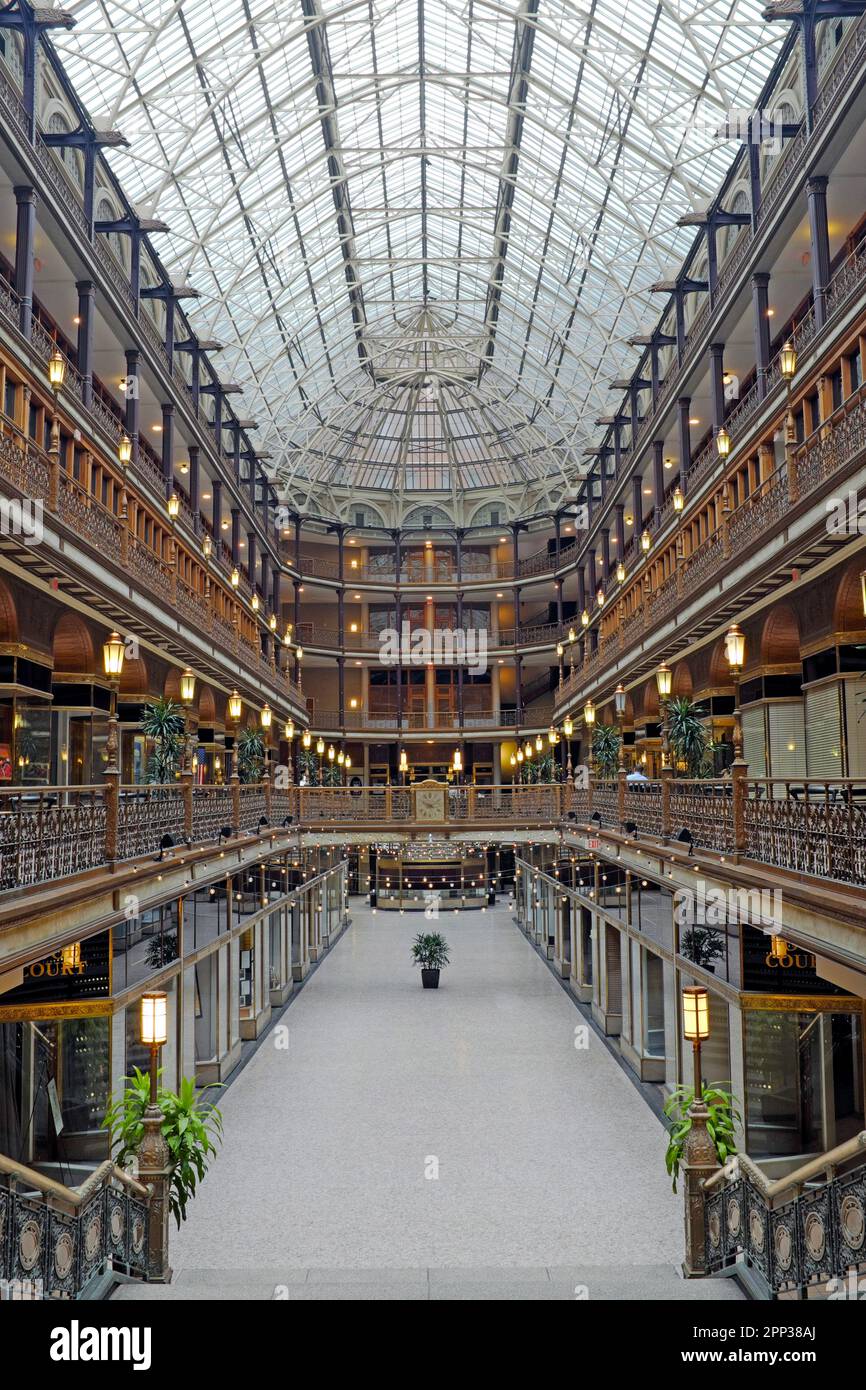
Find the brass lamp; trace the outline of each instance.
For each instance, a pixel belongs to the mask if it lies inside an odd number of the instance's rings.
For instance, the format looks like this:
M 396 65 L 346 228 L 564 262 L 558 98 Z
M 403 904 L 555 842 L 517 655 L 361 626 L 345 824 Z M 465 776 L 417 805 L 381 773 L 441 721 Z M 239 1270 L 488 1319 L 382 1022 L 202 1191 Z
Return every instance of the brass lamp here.
M 235 689 L 229 697 L 228 706 L 229 715 L 232 722 L 237 723 L 240 719 L 242 711 L 242 698 Z
M 705 986 L 692 985 L 683 987 L 682 994 L 683 1020 L 684 1038 L 692 1043 L 694 1060 L 694 1097 L 696 1101 L 702 1099 L 701 1050 L 701 1043 L 710 1037 L 709 1003 L 708 991 Z
M 260 606 L 260 602 L 258 594 L 254 591 L 251 597 L 251 607 L 253 612 L 258 612 Z
M 567 739 L 571 739 L 573 732 L 573 719 L 568 715 L 563 722 L 563 732 L 566 738 Z
M 646 529 L 642 532 L 640 543 L 642 552 L 645 554 L 650 551 L 652 543 L 652 538 L 650 532 Z
M 590 616 L 588 611 L 585 607 L 581 614 L 581 623 L 584 628 L 588 628 L 590 621 Z
M 132 440 L 125 431 L 121 436 L 117 446 L 118 459 L 122 467 L 126 468 L 132 460 L 133 444 Z
M 317 741 L 316 748 L 316 752 L 319 757 L 322 757 L 324 753 L 325 748 L 324 739 L 320 736 Z
M 785 341 L 779 355 L 780 371 L 782 378 L 786 381 L 791 381 L 796 373 L 797 365 L 797 351 L 792 340 L 790 338 Z
M 312 742 L 312 737 L 309 730 L 305 730 L 302 736 L 302 744 L 305 750 L 309 750 Z
M 614 695 L 614 706 L 616 715 L 620 720 L 624 716 L 626 705 L 626 693 L 621 681 L 617 686 Z
M 122 672 L 124 657 L 124 641 L 115 630 L 104 643 L 103 648 L 104 670 L 107 677 L 114 678 L 119 678 Z
M 157 1102 L 157 1086 L 159 1053 L 160 1049 L 167 1041 L 167 994 L 161 991 L 153 991 L 142 994 L 140 1009 L 140 1042 L 150 1049 L 150 1103 L 154 1106 Z
M 685 499 L 681 488 L 678 484 L 675 488 L 672 497 L 674 512 L 683 512 Z
M 626 575 L 626 571 L 624 563 L 620 560 L 617 564 L 616 569 L 616 577 L 618 582 L 620 583 L 624 582 Z
M 599 585 L 596 596 L 596 600 L 599 607 L 603 607 L 605 600 L 605 594 L 603 588 Z
M 240 575 L 238 567 L 234 566 L 231 572 L 230 578 L 231 586 L 236 589 L 239 587 L 240 581 Z
M 260 719 L 261 725 L 264 730 L 270 729 L 272 722 L 272 712 L 270 707 L 266 702 L 260 713 Z
M 206 560 L 210 559 L 212 552 L 213 545 L 211 535 L 205 534 L 202 543 L 202 551 Z
M 184 704 L 191 704 L 194 698 L 195 688 L 195 675 L 187 668 L 182 674 L 180 680 L 180 687 L 181 699 Z
M 663 701 L 667 700 L 671 694 L 672 682 L 672 672 L 664 660 L 656 671 L 656 679 L 659 697 Z
M 592 700 L 588 700 L 585 705 L 583 711 L 584 720 L 587 725 L 590 726 L 594 725 L 596 716 L 595 707 Z
M 57 393 L 63 388 L 66 372 L 66 360 L 56 344 L 48 362 L 48 371 L 49 381 L 53 391 Z
M 537 734 L 535 741 L 535 749 L 537 753 L 541 753 L 543 749 L 543 741 L 540 734 Z
M 716 432 L 716 443 L 717 453 L 720 459 L 725 459 L 729 456 L 731 449 L 731 439 L 729 434 L 724 426 L 720 426 Z
M 734 623 L 727 631 L 725 639 L 725 649 L 727 661 L 732 671 L 741 671 L 744 663 L 745 643 L 745 637 L 738 624 Z
M 173 491 L 167 499 L 167 509 L 169 517 L 172 521 L 176 520 L 179 514 L 180 508 L 180 500 L 176 492 Z

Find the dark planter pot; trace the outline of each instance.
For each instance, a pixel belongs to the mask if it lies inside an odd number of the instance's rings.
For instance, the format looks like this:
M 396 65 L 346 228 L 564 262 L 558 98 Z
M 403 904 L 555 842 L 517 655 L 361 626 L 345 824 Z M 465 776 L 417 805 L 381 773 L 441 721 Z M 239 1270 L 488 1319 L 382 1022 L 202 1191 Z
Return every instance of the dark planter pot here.
M 439 985 L 440 969 L 432 969 L 422 968 L 421 974 L 423 988 L 428 989 L 437 989 Z

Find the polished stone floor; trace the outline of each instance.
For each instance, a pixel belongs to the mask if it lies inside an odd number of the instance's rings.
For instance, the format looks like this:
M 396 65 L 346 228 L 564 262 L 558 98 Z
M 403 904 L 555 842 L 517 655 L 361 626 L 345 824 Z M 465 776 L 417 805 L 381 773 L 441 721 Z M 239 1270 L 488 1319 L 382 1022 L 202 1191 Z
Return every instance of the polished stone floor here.
M 663 1162 L 665 1131 L 600 1039 L 590 1031 L 588 1047 L 575 1048 L 575 1031 L 585 1020 L 502 906 L 484 912 L 442 913 L 437 926 L 448 938 L 452 958 L 438 991 L 425 991 L 409 957 L 412 938 L 425 924 L 420 914 L 375 913 L 355 903 L 352 926 L 318 968 L 270 1035 L 222 1099 L 226 1141 L 181 1233 L 172 1232 L 173 1284 L 166 1289 L 130 1285 L 114 1296 L 202 1298 L 737 1298 L 731 1281 L 684 1282 L 676 1272 L 682 1256 L 682 1202 L 671 1193 Z

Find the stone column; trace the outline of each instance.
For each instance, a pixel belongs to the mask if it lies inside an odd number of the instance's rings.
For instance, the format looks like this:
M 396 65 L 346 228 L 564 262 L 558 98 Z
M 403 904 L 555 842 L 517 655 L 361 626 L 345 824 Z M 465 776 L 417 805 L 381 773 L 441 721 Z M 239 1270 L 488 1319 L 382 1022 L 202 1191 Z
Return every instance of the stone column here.
M 768 272 L 756 272 L 751 276 L 758 397 L 763 400 L 767 392 L 767 376 L 770 359 L 770 337 L 768 311 L 769 304 L 768 291 L 770 276 Z
M 826 291 L 830 278 L 830 258 L 826 191 L 829 179 L 825 176 L 817 176 L 807 179 L 807 191 L 811 248 L 811 266 L 816 328 L 820 329 L 826 321 Z
M 93 282 L 85 280 L 76 283 L 78 300 L 77 368 L 82 380 L 82 403 L 87 409 L 92 405 L 93 391 L 93 347 L 95 300 L 95 288 Z

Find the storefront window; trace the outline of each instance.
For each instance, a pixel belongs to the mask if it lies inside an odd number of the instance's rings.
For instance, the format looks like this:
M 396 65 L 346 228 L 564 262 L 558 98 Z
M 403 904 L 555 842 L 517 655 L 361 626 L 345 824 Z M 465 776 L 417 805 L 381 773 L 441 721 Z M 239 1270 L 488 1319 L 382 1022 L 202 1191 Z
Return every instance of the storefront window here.
M 862 1028 L 859 1013 L 811 1010 L 796 1011 L 748 1010 L 745 1014 L 745 1053 L 747 1150 L 754 1158 L 821 1153 L 859 1132 L 863 1125 Z
M 68 1173 L 69 1165 L 102 1161 L 108 1154 L 107 1133 L 100 1127 L 107 1106 L 110 1070 L 110 1021 L 107 1016 L 92 1018 L 57 1018 L 0 1024 L 0 1151 L 32 1165 L 55 1166 Z

